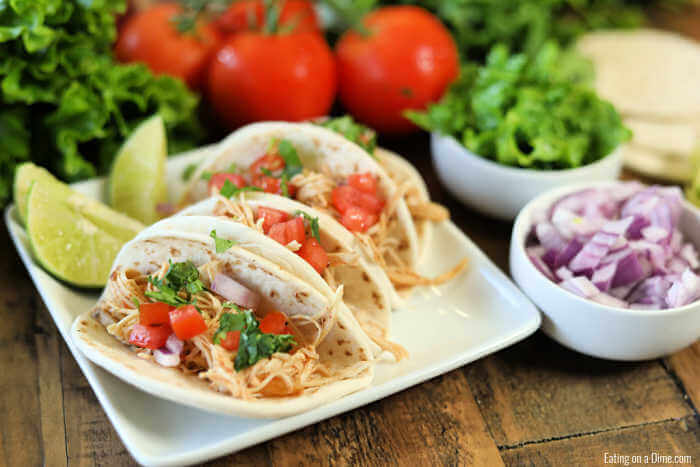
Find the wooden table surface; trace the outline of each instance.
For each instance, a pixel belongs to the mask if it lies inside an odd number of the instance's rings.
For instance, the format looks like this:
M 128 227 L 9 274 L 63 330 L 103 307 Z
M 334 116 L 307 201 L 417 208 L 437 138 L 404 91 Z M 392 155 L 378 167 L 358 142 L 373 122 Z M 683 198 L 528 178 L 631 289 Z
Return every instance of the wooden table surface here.
M 700 463 L 700 342 L 666 359 L 639 363 L 616 363 L 589 358 L 563 348 L 539 332 L 517 345 L 380 401 L 216 461 L 212 465 L 311 465 L 332 463 L 356 465 L 604 465 L 604 453 L 628 456 L 692 456 L 692 464 Z M 0 466 L 131 465 L 135 463 L 126 451 L 60 336 L 18 257 L 5 230 L 0 233 L 0 379 Z M 387 141 L 386 145 L 409 157 L 425 175 L 434 199 L 450 207 L 454 222 L 506 272 L 511 224 L 487 219 L 461 206 L 440 187 L 430 164 L 427 138 L 423 135 L 400 141 Z M 657 18 L 660 23 L 700 36 L 700 14 Z

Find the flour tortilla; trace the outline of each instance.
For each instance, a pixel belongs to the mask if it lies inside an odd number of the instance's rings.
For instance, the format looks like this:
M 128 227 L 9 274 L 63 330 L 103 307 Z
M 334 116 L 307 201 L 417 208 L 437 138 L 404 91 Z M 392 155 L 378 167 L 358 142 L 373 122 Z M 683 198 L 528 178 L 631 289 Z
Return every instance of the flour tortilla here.
M 655 152 L 663 154 L 679 156 L 681 158 L 689 158 L 697 145 L 698 127 L 690 123 L 682 122 L 656 121 L 652 121 L 645 119 L 631 117 L 624 119 L 624 123 L 634 134 L 631 144 Z
M 430 203 L 430 195 L 427 186 L 425 182 L 414 166 L 405 159 L 397 154 L 388 150 L 381 148 L 376 148 L 375 154 L 379 162 L 399 187 L 405 182 L 410 186 L 408 195 L 413 196 L 422 203 Z M 419 251 L 419 263 L 424 258 L 432 237 L 433 227 L 433 222 L 425 219 L 414 219 L 414 223 L 418 237 Z
M 397 190 L 396 185 L 382 167 L 360 147 L 339 134 L 311 123 L 264 122 L 248 125 L 236 131 L 223 140 L 198 168 L 189 183 L 181 204 L 188 205 L 209 197 L 207 181 L 202 179 L 202 174 L 206 172 L 216 173 L 228 170 L 232 163 L 245 170 L 257 159 L 267 152 L 270 144 L 274 140 L 287 140 L 296 148 L 304 167 L 314 169 L 323 163 L 335 176 L 346 177 L 357 172 L 370 172 L 378 178 L 380 191 L 386 199 L 391 199 Z M 403 246 L 397 253 L 412 268 L 417 264 L 419 253 L 418 236 L 410 213 L 403 199 L 398 199 L 397 206 L 398 228 L 390 232 L 390 236 L 397 238 Z
M 322 405 L 368 386 L 373 378 L 373 357 L 375 349 L 354 318 L 345 307 L 332 307 L 333 302 L 325 295 L 274 262 L 256 254 L 246 247 L 257 237 L 263 239 L 263 235 L 239 225 L 221 219 L 209 218 L 208 226 L 216 229 L 221 236 L 240 242 L 222 254 L 215 253 L 214 240 L 207 235 L 161 227 L 160 222 L 144 231 L 124 246 L 114 263 L 113 270 L 120 268 L 135 269 L 145 274 L 154 273 L 166 261 L 192 261 L 198 266 L 214 259 L 221 260 L 229 267 L 234 278 L 264 297 L 261 306 L 285 310 L 291 317 L 299 314 L 320 319 L 335 319 L 332 328 L 317 348 L 321 362 L 332 370 L 338 371 L 354 366 L 362 368 L 358 374 L 303 393 L 297 396 L 243 400 L 219 393 L 209 387 L 207 382 L 141 358 L 127 346 L 108 334 L 103 324 L 107 317 L 100 310 L 100 301 L 94 309 L 78 317 L 72 326 L 72 339 L 82 353 L 95 363 L 127 382 L 155 396 L 215 413 L 252 418 L 275 418 L 293 415 Z M 109 282 L 102 297 L 110 292 Z M 184 220 L 199 221 L 204 219 L 191 218 Z
M 577 48 L 594 62 L 596 70 L 596 88 L 602 97 L 611 101 L 624 116 L 631 116 L 676 119 L 700 118 L 700 48 L 697 42 L 674 33 L 651 29 L 641 29 L 632 31 L 603 31 L 586 34 L 577 42 Z
M 383 330 L 382 338 L 389 339 L 393 293 L 393 287 L 384 271 L 370 260 L 355 237 L 332 217 L 286 197 L 261 193 L 245 193 L 242 198 L 233 201 L 247 203 L 255 213 L 259 207 L 269 207 L 285 212 L 292 216 L 301 211 L 319 220 L 320 243 L 329 252 L 343 252 L 347 254 L 357 254 L 357 261 L 355 265 L 345 265 L 334 267 L 336 281 L 344 286 L 343 301 L 350 309 L 364 328 Z M 212 197 L 188 207 L 176 215 L 180 216 L 213 216 L 220 197 Z M 327 293 L 333 293 L 318 282 L 319 274 L 303 260 L 298 264 L 281 265 L 285 267 L 295 268 L 293 273 L 305 281 L 319 287 Z M 286 251 L 284 255 L 280 254 L 268 255 L 268 258 L 288 258 Z M 270 245 L 266 252 L 277 251 L 281 245 Z
M 643 175 L 656 178 L 661 178 L 678 183 L 684 183 L 688 181 L 692 178 L 694 171 L 690 157 L 681 157 L 663 153 L 632 144 L 627 144 L 623 151 L 623 156 L 626 167 Z

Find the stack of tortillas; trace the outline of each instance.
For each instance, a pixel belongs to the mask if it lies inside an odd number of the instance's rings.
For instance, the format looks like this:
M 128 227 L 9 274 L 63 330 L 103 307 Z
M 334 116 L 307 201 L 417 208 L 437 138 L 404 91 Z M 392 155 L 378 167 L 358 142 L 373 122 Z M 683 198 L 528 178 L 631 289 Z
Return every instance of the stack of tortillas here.
M 594 62 L 596 73 L 596 87 L 599 94 L 614 104 L 623 117 L 625 123 L 634 133 L 634 137 L 625 150 L 625 162 L 628 167 L 643 174 L 678 181 L 688 180 L 693 174 L 691 156 L 696 147 L 700 133 L 700 45 L 695 41 L 673 33 L 649 29 L 631 31 L 604 31 L 587 34 L 580 39 L 577 45 L 580 51 Z

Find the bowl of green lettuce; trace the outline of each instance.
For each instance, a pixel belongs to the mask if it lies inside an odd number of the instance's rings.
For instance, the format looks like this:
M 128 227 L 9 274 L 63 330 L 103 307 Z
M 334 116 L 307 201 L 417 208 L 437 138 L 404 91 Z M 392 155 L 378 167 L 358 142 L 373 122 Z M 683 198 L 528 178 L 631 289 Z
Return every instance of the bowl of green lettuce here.
M 622 164 L 620 147 L 632 136 L 612 104 L 601 99 L 591 86 L 593 74 L 591 64 L 572 50 L 563 50 L 552 42 L 545 44 L 535 55 L 511 54 L 506 46 L 498 45 L 492 49 L 483 65 L 466 65 L 457 80 L 443 98 L 422 113 L 412 112 L 408 115 L 415 123 L 432 133 L 432 149 L 434 165 L 443 184 L 464 203 L 480 211 L 498 218 L 512 220 L 528 201 L 548 189 L 575 182 L 616 179 Z

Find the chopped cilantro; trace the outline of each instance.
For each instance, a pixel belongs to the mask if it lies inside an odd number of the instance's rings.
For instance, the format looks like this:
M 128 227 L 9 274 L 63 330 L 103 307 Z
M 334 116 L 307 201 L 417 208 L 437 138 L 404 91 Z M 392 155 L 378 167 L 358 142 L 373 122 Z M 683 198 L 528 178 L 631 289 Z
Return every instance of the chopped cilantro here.
M 295 215 L 303 217 L 309 224 L 311 231 L 312 236 L 320 243 L 320 239 L 319 220 L 317 217 L 312 217 L 307 213 L 300 210 L 295 212 Z
M 215 229 L 210 232 L 210 237 L 214 238 L 215 244 L 215 249 L 218 254 L 222 253 L 226 251 L 232 247 L 236 242 L 232 240 L 228 240 L 217 236 Z
M 355 143 L 361 147 L 367 152 L 374 157 L 374 153 L 377 145 L 377 136 L 375 131 L 368 127 L 354 121 L 350 115 L 328 119 L 319 123 L 320 125 L 342 135 L 347 139 Z
M 243 192 L 249 192 L 262 191 L 261 188 L 253 186 L 247 186 L 240 188 L 227 179 L 224 184 L 220 190 L 220 194 L 226 198 L 230 198 Z
M 212 172 L 208 171 L 204 171 L 201 175 L 200 177 L 202 180 L 209 181 L 213 175 Z
M 193 163 L 187 166 L 182 173 L 181 177 L 183 181 L 189 181 L 192 176 L 196 170 L 197 168 L 197 164 Z
M 233 174 L 238 173 L 239 170 L 237 165 L 234 161 L 234 163 L 231 163 L 227 171 L 227 173 L 231 173 Z
M 138 298 L 136 297 L 132 297 L 132 301 L 137 309 L 141 308 L 140 307 L 140 302 Z
M 179 306 L 197 302 L 192 299 L 192 295 L 205 290 L 204 285 L 200 279 L 199 272 L 194 264 L 190 261 L 169 264 L 170 266 L 163 279 L 161 279 L 151 276 L 148 277 L 148 282 L 158 289 L 157 291 L 147 291 L 146 296 L 160 302 L 166 303 L 172 306 Z M 179 293 L 186 292 L 187 298 L 183 298 Z
M 303 168 L 301 161 L 295 148 L 288 140 L 280 140 L 277 145 L 278 152 L 285 162 L 285 167 L 282 175 L 286 175 L 290 179 L 302 172 Z
M 296 343 L 293 335 L 289 334 L 280 335 L 263 333 L 259 328 L 259 323 L 251 310 L 240 310 L 235 304 L 231 304 L 236 313 L 225 312 L 220 315 L 218 328 L 213 337 L 213 342 L 218 345 L 229 332 L 240 331 L 239 347 L 234 362 L 235 371 L 239 371 L 253 365 L 263 358 L 267 358 L 277 352 L 288 352 Z
M 281 177 L 280 185 L 281 191 L 283 196 L 288 197 L 290 197 L 289 189 L 288 184 L 288 177 L 287 175 L 283 173 Z

